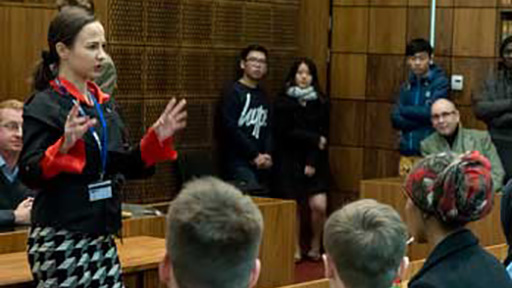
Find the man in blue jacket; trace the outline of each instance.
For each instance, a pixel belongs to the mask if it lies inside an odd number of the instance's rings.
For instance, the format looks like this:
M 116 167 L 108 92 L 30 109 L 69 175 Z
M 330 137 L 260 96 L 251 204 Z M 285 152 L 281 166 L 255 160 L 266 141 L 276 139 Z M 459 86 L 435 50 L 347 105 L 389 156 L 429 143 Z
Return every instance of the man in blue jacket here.
M 413 158 L 421 156 L 420 149 L 420 145 L 421 141 L 431 134 L 433 130 L 430 118 L 430 111 L 432 103 L 439 98 L 448 98 L 449 82 L 444 72 L 440 67 L 433 63 L 433 48 L 426 39 L 415 39 L 408 43 L 406 50 L 407 63 L 409 67 L 410 71 L 408 79 L 401 87 L 398 102 L 395 106 L 392 112 L 391 117 L 393 127 L 400 131 L 400 154 L 406 157 L 402 157 L 400 167 L 400 175 L 405 175 L 414 162 Z

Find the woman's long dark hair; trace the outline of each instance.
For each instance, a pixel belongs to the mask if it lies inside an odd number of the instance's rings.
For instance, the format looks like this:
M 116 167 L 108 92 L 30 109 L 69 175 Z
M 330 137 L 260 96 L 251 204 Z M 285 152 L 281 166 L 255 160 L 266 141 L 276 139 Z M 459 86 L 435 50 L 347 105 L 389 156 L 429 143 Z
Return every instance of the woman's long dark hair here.
M 298 85 L 295 81 L 296 74 L 301 64 L 306 64 L 312 77 L 312 81 L 311 84 L 317 93 L 319 97 L 319 99 L 324 100 L 325 96 L 320 86 L 318 76 L 317 68 L 315 63 L 310 58 L 302 57 L 295 60 L 292 65 L 285 80 L 285 84 L 283 96 L 284 94 L 285 96 L 287 88 Z
M 95 17 L 88 11 L 79 7 L 70 7 L 60 11 L 56 17 L 52 21 L 49 28 L 47 38 L 49 51 L 42 51 L 41 55 L 42 59 L 35 69 L 33 76 L 33 89 L 37 91 L 45 90 L 49 86 L 49 82 L 56 77 L 57 73 L 56 69 L 58 66 L 60 61 L 58 53 L 57 54 L 56 44 L 60 42 L 70 48 L 72 47 L 77 36 L 84 26 L 96 21 Z

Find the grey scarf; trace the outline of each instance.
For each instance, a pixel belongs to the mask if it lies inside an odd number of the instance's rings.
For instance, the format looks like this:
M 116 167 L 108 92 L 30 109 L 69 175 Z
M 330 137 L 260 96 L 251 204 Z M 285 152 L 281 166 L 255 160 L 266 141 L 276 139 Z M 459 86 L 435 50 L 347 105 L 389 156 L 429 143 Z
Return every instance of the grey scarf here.
M 318 95 L 313 86 L 311 86 L 307 88 L 301 88 L 297 86 L 293 86 L 288 88 L 287 93 L 288 96 L 298 99 L 300 101 L 312 101 L 318 99 Z

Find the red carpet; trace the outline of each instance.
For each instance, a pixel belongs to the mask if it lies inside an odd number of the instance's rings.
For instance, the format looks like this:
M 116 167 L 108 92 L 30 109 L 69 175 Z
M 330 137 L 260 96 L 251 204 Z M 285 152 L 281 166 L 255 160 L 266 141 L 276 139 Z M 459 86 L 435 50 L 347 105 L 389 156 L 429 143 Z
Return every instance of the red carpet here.
M 314 262 L 304 260 L 296 264 L 295 269 L 295 283 L 300 283 L 319 279 L 324 278 L 324 269 L 322 261 Z

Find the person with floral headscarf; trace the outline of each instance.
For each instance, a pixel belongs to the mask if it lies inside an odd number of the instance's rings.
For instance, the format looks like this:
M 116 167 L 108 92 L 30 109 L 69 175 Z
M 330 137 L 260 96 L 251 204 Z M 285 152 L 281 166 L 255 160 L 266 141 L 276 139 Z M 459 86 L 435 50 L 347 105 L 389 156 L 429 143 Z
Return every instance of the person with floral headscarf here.
M 429 243 L 434 247 L 421 270 L 409 281 L 409 288 L 428 287 L 467 288 L 512 287 L 512 280 L 508 275 L 503 265 L 494 257 L 479 246 L 477 237 L 465 227 L 469 222 L 476 221 L 486 216 L 492 209 L 494 196 L 490 161 L 477 151 L 473 151 L 460 155 L 447 152 L 432 155 L 420 161 L 412 170 L 405 180 L 404 191 L 407 199 L 405 210 L 406 221 L 410 232 L 419 243 Z

